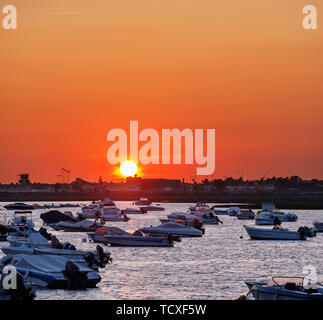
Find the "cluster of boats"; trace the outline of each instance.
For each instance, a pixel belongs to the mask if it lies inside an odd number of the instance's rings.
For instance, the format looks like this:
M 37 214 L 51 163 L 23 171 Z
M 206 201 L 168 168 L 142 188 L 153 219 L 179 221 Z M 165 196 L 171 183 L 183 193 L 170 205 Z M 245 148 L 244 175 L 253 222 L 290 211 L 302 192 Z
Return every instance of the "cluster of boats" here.
M 82 219 L 86 218 L 89 219 L 94 219 L 99 218 L 105 221 L 128 221 L 130 218 L 126 215 L 133 214 L 144 214 L 150 211 L 164 211 L 165 209 L 158 204 L 154 205 L 146 198 L 141 198 L 140 201 L 134 202 L 132 207 L 130 207 L 123 209 L 118 208 L 113 200 L 107 198 L 102 201 L 94 201 L 89 205 L 82 207 L 82 211 L 77 214 Z
M 50 210 L 39 215 L 45 225 L 57 231 L 86 233 L 91 242 L 112 246 L 143 247 L 171 247 L 183 238 L 196 237 L 202 237 L 205 233 L 204 225 L 216 225 L 224 223 L 218 217 L 225 215 L 235 217 L 240 220 L 254 219 L 256 225 L 273 225 L 273 228 L 267 228 L 248 226 L 243 226 L 251 239 L 274 240 L 305 240 L 310 237 L 315 237 L 317 232 L 323 232 L 323 222 L 313 221 L 314 228 L 300 227 L 296 232 L 281 227 L 281 223 L 297 221 L 297 216 L 293 214 L 280 212 L 271 204 L 263 204 L 262 209 L 255 213 L 249 209 L 241 209 L 237 207 L 231 207 L 227 210 L 221 210 L 214 206 L 212 207 L 203 202 L 199 202 L 192 206 L 185 212 L 173 212 L 160 219 L 161 225 L 142 227 L 132 233 L 115 226 L 106 226 L 106 221 L 121 222 L 129 221 L 128 214 L 143 214 L 150 210 L 142 208 L 153 205 L 146 199 L 141 199 L 137 202 L 133 203 L 134 207 L 123 209 L 119 209 L 111 198 L 103 201 L 96 201 L 86 206 L 81 207 L 81 211 L 75 216 L 69 211 Z M 14 266 L 18 273 L 20 292 L 0 287 L 0 299 L 31 299 L 35 297 L 37 287 L 55 289 L 83 289 L 95 287 L 101 280 L 99 272 L 112 260 L 109 252 L 105 252 L 100 245 L 96 245 L 96 250 L 90 251 L 77 250 L 71 243 L 62 243 L 43 227 L 36 231 L 32 219 L 32 211 L 24 210 L 14 212 L 14 219 L 9 223 L 0 223 L 0 240 L 7 241 L 8 245 L 1 248 L 5 256 L 0 261 L 0 274 L 8 266 Z M 257 299 L 269 299 L 273 296 L 283 298 L 306 298 L 316 299 L 323 296 L 322 289 L 310 292 L 297 281 L 282 281 L 279 277 L 275 277 L 269 282 L 246 282 L 251 294 Z
M 7 235 L 6 241 L 10 244 L 1 248 L 5 255 L 0 261 L 0 270 L 3 279 L 2 271 L 8 266 L 13 266 L 20 278 L 22 291 L 30 293 L 24 296 L 20 295 L 19 298 L 30 299 L 35 298 L 35 287 L 58 289 L 83 289 L 95 287 L 101 280 L 99 273 L 99 268 L 103 268 L 112 260 L 109 252 L 105 252 L 98 244 L 95 251 L 87 251 L 77 250 L 71 243 L 61 243 L 56 237 L 49 233 L 45 228 L 41 228 L 36 232 L 32 219 L 25 214 L 18 212 L 11 223 L 6 225 L 1 224 L 6 227 Z M 0 299 L 17 299 L 17 291 L 0 287 Z

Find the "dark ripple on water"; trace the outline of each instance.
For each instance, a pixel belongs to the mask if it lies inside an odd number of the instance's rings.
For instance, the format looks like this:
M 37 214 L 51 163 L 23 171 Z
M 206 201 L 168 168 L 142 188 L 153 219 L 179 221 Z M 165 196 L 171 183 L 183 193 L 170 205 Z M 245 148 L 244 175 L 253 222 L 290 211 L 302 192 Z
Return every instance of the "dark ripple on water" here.
M 127 248 L 109 247 L 114 261 L 100 272 L 102 279 L 97 288 L 80 291 L 55 290 L 37 290 L 37 299 L 235 299 L 248 291 L 244 283 L 245 280 L 263 277 L 267 278 L 271 275 L 302 275 L 303 266 L 311 264 L 316 267 L 320 282 L 323 274 L 322 262 L 323 234 L 318 234 L 316 238 L 305 241 L 250 241 L 243 228 L 243 224 L 254 224 L 254 221 L 240 221 L 233 217 L 221 216 L 224 225 L 212 226 L 205 226 L 206 234 L 201 238 L 182 239 L 181 243 L 175 243 L 175 248 Z M 134 231 L 140 227 L 159 224 L 159 219 L 174 211 L 186 211 L 190 204 L 177 204 L 165 203 L 165 212 L 153 212 L 143 215 L 131 215 L 131 220 L 127 223 L 121 222 L 112 224 L 129 231 Z M 293 230 L 305 225 L 312 226 L 312 220 L 323 220 L 323 210 L 289 210 L 299 215 L 298 223 L 286 223 L 285 226 Z M 80 249 L 95 249 L 95 244 L 88 242 L 82 242 L 82 238 L 87 238 L 85 233 L 63 233 L 50 230 L 62 241 L 68 241 L 76 245 Z M 40 227 L 42 222 L 39 216 L 45 210 L 34 210 L 33 217 L 36 227 Z M 122 208 L 130 206 L 130 202 L 116 202 Z M 74 214 L 80 209 L 71 210 Z M 1 243 L 1 247 L 7 244 Z

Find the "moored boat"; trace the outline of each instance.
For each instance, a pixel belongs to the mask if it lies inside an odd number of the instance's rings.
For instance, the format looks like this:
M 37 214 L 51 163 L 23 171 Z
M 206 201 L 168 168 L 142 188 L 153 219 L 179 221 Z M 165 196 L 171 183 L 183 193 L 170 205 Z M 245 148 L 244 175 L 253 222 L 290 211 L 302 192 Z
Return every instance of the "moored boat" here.
M 257 212 L 255 218 L 255 223 L 258 225 L 274 225 L 275 223 L 275 219 L 279 219 L 280 222 L 296 222 L 298 218 L 299 217 L 295 214 L 291 213 L 285 213 L 275 208 L 275 205 L 271 203 L 263 203 L 262 205 L 262 209 Z
M 45 288 L 60 289 L 83 289 L 96 287 L 96 284 L 101 281 L 101 278 L 96 271 L 86 266 L 81 262 L 72 261 L 60 256 L 46 255 L 30 255 L 20 254 L 16 255 L 10 255 L 6 256 L 0 260 L 0 269 L 9 264 L 15 267 L 18 272 L 22 275 L 27 283 Z
M 174 241 L 180 241 L 179 237 L 175 237 L 170 235 L 161 237 L 155 236 L 146 235 L 139 230 L 138 230 L 131 234 L 119 228 L 115 227 L 104 227 L 96 230 L 96 232 L 88 233 L 89 238 L 93 241 L 111 245 L 112 246 L 118 246 L 141 247 L 171 247 L 174 245 Z
M 74 232 L 89 232 L 94 231 L 98 228 L 102 226 L 102 223 L 96 221 L 88 220 L 81 220 L 83 221 L 73 222 L 65 221 L 61 221 L 55 224 L 51 224 L 50 227 L 57 231 Z
M 323 288 L 317 286 L 317 284 L 309 283 L 308 279 L 301 277 L 272 277 L 272 279 L 268 281 L 258 282 L 260 281 L 247 281 L 245 282 L 249 289 L 252 294 L 256 300 L 323 300 Z
M 255 217 L 255 213 L 250 209 L 241 209 L 236 215 L 237 219 L 242 220 L 253 220 Z
M 290 231 L 289 229 L 285 228 L 271 228 L 273 229 L 259 228 L 247 226 L 243 226 L 251 239 L 258 240 L 305 240 L 308 238 L 306 237 L 311 237 L 315 236 L 315 233 L 310 229 L 306 227 L 301 227 L 296 231 Z
M 155 227 L 145 227 L 140 229 L 143 233 L 151 235 L 171 235 L 181 237 L 202 237 L 203 234 L 202 231 L 197 229 L 186 226 L 183 224 L 178 223 L 174 222 L 167 222 Z

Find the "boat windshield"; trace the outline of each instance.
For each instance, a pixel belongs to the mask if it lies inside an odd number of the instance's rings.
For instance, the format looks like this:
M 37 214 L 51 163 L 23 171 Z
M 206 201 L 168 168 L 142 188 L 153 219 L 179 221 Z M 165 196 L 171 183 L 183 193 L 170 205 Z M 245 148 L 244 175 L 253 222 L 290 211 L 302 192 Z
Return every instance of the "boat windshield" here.
M 281 286 L 285 286 L 287 282 L 288 283 L 294 283 L 298 286 L 302 286 L 304 278 L 302 277 L 274 277 L 268 282 L 267 286 L 274 286 L 276 285 Z

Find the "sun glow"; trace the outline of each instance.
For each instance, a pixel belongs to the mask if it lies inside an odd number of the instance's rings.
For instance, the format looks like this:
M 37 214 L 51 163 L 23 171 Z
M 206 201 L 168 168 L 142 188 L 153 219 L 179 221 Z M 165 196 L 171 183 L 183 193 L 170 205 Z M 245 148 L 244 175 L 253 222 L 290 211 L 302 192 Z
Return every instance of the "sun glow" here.
M 124 161 L 120 166 L 120 171 L 123 176 L 128 177 L 134 176 L 137 172 L 138 169 L 136 163 L 132 161 Z

